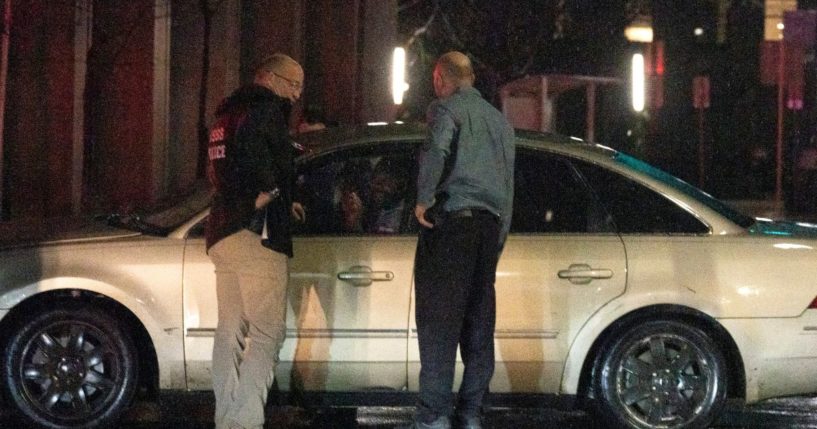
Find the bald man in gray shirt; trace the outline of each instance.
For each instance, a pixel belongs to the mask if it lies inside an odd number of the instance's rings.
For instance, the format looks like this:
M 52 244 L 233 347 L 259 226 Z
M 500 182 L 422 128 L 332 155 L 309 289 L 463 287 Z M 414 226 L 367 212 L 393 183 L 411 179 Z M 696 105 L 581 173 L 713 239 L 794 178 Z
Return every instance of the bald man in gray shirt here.
M 470 60 L 461 52 L 449 52 L 438 59 L 434 71 L 434 86 L 437 98 L 428 108 L 429 136 L 419 156 L 418 191 L 415 215 L 422 226 L 418 243 L 415 266 L 416 319 L 421 362 L 419 402 L 413 426 L 417 428 L 450 429 L 453 420 L 455 427 L 473 429 L 481 428 L 481 408 L 494 368 L 494 334 L 496 305 L 494 285 L 498 260 L 510 227 L 513 197 L 514 158 L 515 154 L 513 129 L 501 113 L 483 98 L 473 86 L 474 75 Z M 456 406 L 456 412 L 452 412 L 452 392 L 456 351 L 459 345 L 465 368 Z

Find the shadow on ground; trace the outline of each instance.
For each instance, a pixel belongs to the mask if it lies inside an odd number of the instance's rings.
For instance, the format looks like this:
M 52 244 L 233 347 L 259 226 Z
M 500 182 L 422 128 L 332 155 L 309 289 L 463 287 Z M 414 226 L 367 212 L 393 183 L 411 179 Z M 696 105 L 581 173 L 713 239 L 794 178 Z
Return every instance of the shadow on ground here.
M 390 429 L 410 422 L 412 410 L 408 405 L 394 406 L 348 407 L 325 407 L 306 408 L 289 406 L 269 406 L 265 428 L 286 429 L 315 429 L 319 428 L 344 429 L 349 428 Z M 118 428 L 125 429 L 213 429 L 212 418 L 214 402 L 212 393 L 176 393 L 163 394 L 159 401 L 137 403 L 127 414 Z M 817 428 L 817 396 L 801 397 L 770 399 L 751 406 L 744 406 L 738 402 L 729 403 L 717 423 L 712 429 L 794 429 Z M 560 406 L 550 407 L 546 404 L 542 407 L 496 407 L 488 410 L 485 421 L 485 428 L 546 429 L 550 428 L 569 429 L 597 429 L 605 425 L 595 425 L 585 412 Z M 25 427 L 5 413 L 0 413 L 0 428 L 10 428 Z

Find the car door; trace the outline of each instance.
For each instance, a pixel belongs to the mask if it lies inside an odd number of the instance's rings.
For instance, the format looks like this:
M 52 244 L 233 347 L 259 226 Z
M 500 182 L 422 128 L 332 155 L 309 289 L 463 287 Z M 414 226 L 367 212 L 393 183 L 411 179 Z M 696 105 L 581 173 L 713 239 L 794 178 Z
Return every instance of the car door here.
M 496 368 L 490 387 L 492 392 L 557 392 L 568 348 L 580 327 L 599 308 L 623 292 L 626 284 L 626 261 L 623 245 L 609 217 L 569 160 L 564 157 L 519 146 L 516 157 L 514 209 L 511 232 L 498 265 L 496 281 L 497 313 L 495 338 Z M 415 325 L 409 349 L 409 382 L 416 383 L 419 367 Z M 463 370 L 458 362 L 457 377 Z
M 282 358 L 292 362 L 292 381 L 307 390 L 405 389 L 406 383 L 406 363 L 410 295 L 416 234 L 403 234 L 411 209 L 411 178 L 414 162 L 413 145 L 390 144 L 351 148 L 312 161 L 301 172 L 298 183 L 299 195 L 305 206 L 307 221 L 297 233 L 291 269 L 291 325 L 298 330 L 282 351 Z M 384 176 L 396 181 L 389 203 L 376 204 L 375 200 L 382 199 Z M 357 218 L 344 211 L 350 199 L 357 199 L 361 206 Z
M 282 348 L 276 377 L 279 388 L 312 391 L 395 389 L 405 389 L 409 306 L 413 257 L 416 241 L 415 234 L 401 235 L 408 211 L 407 197 L 413 159 L 411 146 L 374 146 L 350 148 L 311 160 L 299 168 L 297 199 L 303 203 L 306 213 L 306 222 L 295 226 L 294 258 L 290 260 L 289 305 L 287 313 L 287 338 Z M 189 239 L 186 266 L 192 271 L 185 277 L 186 341 L 190 386 L 209 388 L 209 355 L 212 349 L 212 336 L 217 322 L 212 267 L 204 254 L 202 239 Z M 375 173 L 385 170 L 400 174 L 397 193 L 387 210 L 371 210 L 371 197 L 377 197 Z M 353 192 L 363 208 L 357 221 L 346 225 L 341 201 Z

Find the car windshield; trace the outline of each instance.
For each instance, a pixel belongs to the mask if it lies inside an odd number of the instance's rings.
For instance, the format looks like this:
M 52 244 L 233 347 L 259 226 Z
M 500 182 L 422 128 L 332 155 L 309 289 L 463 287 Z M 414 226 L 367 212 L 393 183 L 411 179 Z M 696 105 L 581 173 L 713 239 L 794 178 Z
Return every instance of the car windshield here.
M 165 236 L 170 232 L 177 228 L 208 207 L 210 203 L 210 191 L 208 186 L 201 186 L 196 188 L 193 193 L 168 202 L 161 207 L 149 212 L 135 209 L 126 213 L 114 213 L 95 216 L 96 221 L 102 221 L 112 227 L 134 231 L 144 234 L 158 236 Z
M 612 158 L 617 162 L 627 166 L 667 185 L 704 204 L 711 209 L 722 215 L 743 228 L 747 228 L 751 226 L 755 223 L 755 219 L 740 212 L 705 192 L 674 176 L 633 157 L 619 152 Z
M 146 219 L 150 217 L 137 212 L 125 214 L 113 213 L 105 215 L 95 216 L 95 220 L 104 222 L 107 225 L 116 228 L 123 229 L 149 235 L 160 236 L 165 236 L 172 230 L 174 225 L 162 225 L 153 223 Z

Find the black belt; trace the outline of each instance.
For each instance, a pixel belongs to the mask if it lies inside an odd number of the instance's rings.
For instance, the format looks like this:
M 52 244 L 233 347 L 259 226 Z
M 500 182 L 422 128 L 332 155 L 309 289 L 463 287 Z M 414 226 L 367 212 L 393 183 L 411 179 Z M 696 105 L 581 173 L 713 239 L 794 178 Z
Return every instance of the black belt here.
M 483 209 L 469 208 L 451 211 L 446 213 L 446 216 L 453 219 L 456 218 L 465 218 L 483 216 L 489 216 L 494 218 L 498 217 L 487 210 Z

